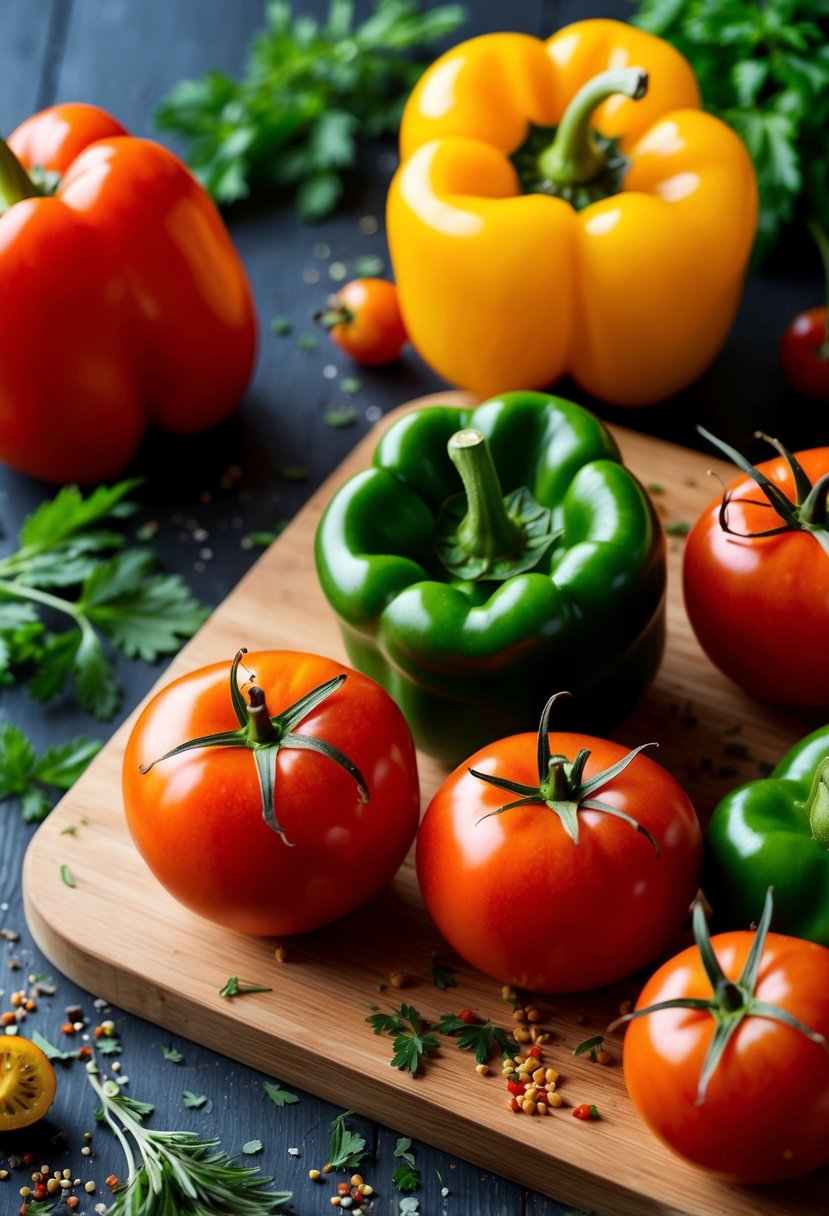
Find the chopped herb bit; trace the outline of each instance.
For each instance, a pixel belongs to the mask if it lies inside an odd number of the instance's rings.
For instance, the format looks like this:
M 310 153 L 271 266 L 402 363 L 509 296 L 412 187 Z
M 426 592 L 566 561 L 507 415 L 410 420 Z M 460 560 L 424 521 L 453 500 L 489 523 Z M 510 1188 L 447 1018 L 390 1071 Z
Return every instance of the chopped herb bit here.
M 179 1051 L 171 1046 L 167 1046 L 162 1044 L 161 1049 L 164 1059 L 170 1062 L 177 1064 L 182 1062 L 184 1057 Z
M 288 336 L 292 331 L 293 326 L 290 318 L 286 315 L 278 314 L 273 317 L 270 324 L 271 332 L 277 336 Z
M 121 1044 L 118 1038 L 105 1036 L 96 1041 L 96 1050 L 101 1056 L 117 1055 L 121 1054 L 122 1050 Z
M 202 1094 L 196 1094 L 190 1091 L 185 1090 L 182 1095 L 183 1103 L 186 1109 L 199 1109 L 207 1105 L 208 1099 L 206 1095 Z
M 354 272 L 357 277 L 377 277 L 383 274 L 385 267 L 385 262 L 381 256 L 374 254 L 364 254 L 358 256 L 354 262 Z
M 647 487 L 650 492 L 656 494 L 660 494 L 664 493 L 666 488 L 663 484 L 657 482 L 649 483 Z
M 358 415 L 357 411 L 350 407 L 341 407 L 328 410 L 324 416 L 324 420 L 327 425 L 333 428 L 344 428 L 352 425 L 357 421 Z
M 77 825 L 68 825 L 62 829 L 59 834 L 62 835 L 68 835 L 75 836 L 77 833 Z
M 331 1123 L 329 1127 L 330 1138 L 328 1164 L 335 1169 L 354 1169 L 360 1165 L 365 1154 L 366 1142 L 363 1136 L 348 1127 L 346 1120 L 353 1112 L 348 1110 L 337 1116 Z
M 410 1166 L 415 1166 L 415 1159 L 412 1153 L 410 1152 L 412 1141 L 410 1137 L 399 1137 L 394 1150 L 394 1157 L 405 1160 Z
M 31 1034 L 31 1041 L 42 1050 L 49 1060 L 54 1061 L 66 1061 L 78 1058 L 81 1049 L 77 1049 L 73 1051 L 64 1051 L 54 1045 L 36 1031 Z
M 305 352 L 309 352 L 315 350 L 318 344 L 318 339 L 313 333 L 305 332 L 297 336 L 296 345 L 299 350 Z
M 427 1052 L 439 1049 L 440 1045 L 439 1040 L 432 1034 L 424 1032 L 426 1025 L 419 1013 L 413 1006 L 403 1004 L 390 1014 L 378 1013 L 370 1015 L 366 1020 L 373 1027 L 375 1035 L 385 1032 L 393 1036 L 393 1054 L 390 1064 L 401 1071 L 408 1070 L 413 1076 L 417 1072 Z
M 278 1107 L 283 1107 L 286 1105 L 298 1103 L 300 1100 L 298 1095 L 294 1092 L 283 1089 L 278 1082 L 264 1082 L 264 1088 L 266 1093 L 272 1102 Z
M 263 1143 L 258 1139 L 252 1139 L 244 1144 L 241 1151 L 247 1155 L 255 1155 L 263 1150 Z
M 340 386 L 343 392 L 348 395 L 353 395 L 360 391 L 362 387 L 362 382 L 356 377 L 346 377 L 342 379 Z
M 681 520 L 668 522 L 665 526 L 666 535 L 673 537 L 683 537 L 688 535 L 691 529 L 691 524 L 686 521 Z
M 76 884 L 68 864 L 65 863 L 60 866 L 60 872 L 61 878 L 64 884 L 71 888 L 75 888 Z
M 431 954 L 430 965 L 433 982 L 438 989 L 443 990 L 457 986 L 453 972 L 439 963 L 435 954 Z
M 394 1171 L 392 1175 L 392 1180 L 395 1187 L 398 1191 L 409 1192 L 416 1190 L 420 1186 L 421 1180 L 421 1175 L 419 1171 L 408 1163 L 401 1166 Z
M 288 521 L 282 521 L 272 530 L 256 530 L 247 534 L 248 547 L 255 545 L 266 548 L 284 531 Z
M 477 1064 L 485 1064 L 495 1054 L 515 1056 L 520 1050 L 520 1046 L 515 1039 L 490 1021 L 479 1023 L 469 1022 L 459 1015 L 449 1013 L 442 1016 L 435 1029 L 439 1033 L 456 1038 L 458 1048 L 465 1050 L 474 1050 Z
M 254 984 L 241 984 L 237 976 L 231 976 L 223 987 L 219 991 L 219 995 L 228 998 L 255 993 L 260 993 L 271 992 L 273 988 Z
M 574 1050 L 573 1054 L 577 1056 L 585 1054 L 589 1054 L 591 1059 L 595 1061 L 600 1050 L 602 1050 L 604 1040 L 602 1036 L 594 1036 L 580 1043 Z
M 64 792 L 70 788 L 102 746 L 100 741 L 79 737 L 49 748 L 38 757 L 30 740 L 20 728 L 7 722 L 0 729 L 0 801 L 14 798 L 19 800 L 21 814 L 24 822 L 42 822 L 51 811 L 57 792 Z M 6 605 L 0 604 L 0 658 L 4 653 L 3 628 L 3 611 Z M 72 834 L 77 829 L 66 827 L 61 834 Z

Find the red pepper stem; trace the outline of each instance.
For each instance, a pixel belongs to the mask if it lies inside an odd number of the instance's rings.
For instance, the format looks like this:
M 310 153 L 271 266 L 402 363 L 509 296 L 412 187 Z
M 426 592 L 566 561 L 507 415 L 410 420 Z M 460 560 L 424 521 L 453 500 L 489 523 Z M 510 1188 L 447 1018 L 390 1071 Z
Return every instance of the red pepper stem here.
M 829 361 L 829 238 L 820 223 L 812 217 L 807 220 L 808 229 L 816 243 L 822 261 L 826 302 L 826 313 L 824 338 L 816 353 L 820 359 Z
M 466 553 L 477 557 L 502 558 L 520 550 L 524 542 L 524 531 L 520 524 L 510 516 L 505 506 L 502 490 L 489 447 L 482 433 L 472 428 L 467 428 L 453 434 L 448 443 L 448 453 L 462 479 L 467 499 L 467 513 L 457 530 L 457 542 Z
M 37 196 L 39 192 L 14 153 L 5 141 L 0 138 L 0 213 L 7 210 L 16 203 L 24 199 Z
M 648 90 L 648 75 L 645 69 L 637 67 L 607 70 L 587 81 L 571 100 L 558 127 L 552 143 L 538 158 L 538 167 L 542 176 L 558 186 L 577 185 L 590 182 L 601 175 L 607 164 L 606 156 L 595 140 L 591 127 L 594 110 L 609 97 L 620 94 L 633 100 L 640 100 Z

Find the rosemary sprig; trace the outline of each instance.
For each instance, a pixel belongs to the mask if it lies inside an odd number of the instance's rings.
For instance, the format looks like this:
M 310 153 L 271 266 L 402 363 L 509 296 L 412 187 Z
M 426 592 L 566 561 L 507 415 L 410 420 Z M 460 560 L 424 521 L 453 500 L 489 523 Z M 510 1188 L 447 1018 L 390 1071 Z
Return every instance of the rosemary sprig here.
M 290 1200 L 291 1193 L 267 1191 L 271 1179 L 261 1175 L 258 1167 L 236 1165 L 218 1146 L 217 1138 L 202 1140 L 196 1133 L 185 1131 L 165 1131 L 144 1128 L 137 1104 L 127 1101 L 115 1082 L 103 1078 L 93 1059 L 87 1065 L 87 1077 L 102 1104 L 103 1119 L 110 1127 L 123 1149 L 128 1168 L 127 1180 L 116 1190 L 109 1216 L 236 1216 L 267 1216 Z M 133 1146 L 138 1149 L 138 1162 Z

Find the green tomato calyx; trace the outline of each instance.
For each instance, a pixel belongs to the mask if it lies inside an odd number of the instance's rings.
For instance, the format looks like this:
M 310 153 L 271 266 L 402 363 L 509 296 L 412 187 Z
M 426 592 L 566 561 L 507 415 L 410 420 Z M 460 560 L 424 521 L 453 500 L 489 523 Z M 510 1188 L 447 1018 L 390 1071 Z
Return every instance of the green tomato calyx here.
M 738 532 L 728 523 L 728 509 L 733 495 L 728 489 L 724 490 L 719 513 L 719 523 L 725 533 L 750 539 L 778 535 L 793 531 L 806 531 L 813 535 L 825 553 L 829 557 L 829 518 L 827 507 L 829 496 L 829 472 L 813 484 L 794 454 L 788 451 L 780 441 L 761 432 L 755 432 L 755 437 L 769 443 L 788 464 L 795 486 L 795 502 L 787 497 L 780 488 L 735 449 L 698 425 L 698 432 L 737 464 L 740 469 L 756 482 L 768 501 L 760 504 L 755 500 L 747 500 L 755 505 L 766 506 L 773 510 L 782 522 L 774 527 L 757 532 L 747 533 Z
M 250 685 L 247 702 L 238 682 L 238 670 L 246 648 L 240 648 L 232 662 L 230 674 L 230 697 L 240 727 L 236 730 L 221 732 L 185 741 L 148 764 L 140 766 L 141 773 L 148 773 L 156 764 L 187 751 L 210 747 L 243 747 L 253 751 L 260 785 L 263 818 L 270 828 L 280 836 L 285 844 L 291 845 L 276 814 L 277 753 L 283 748 L 315 751 L 336 763 L 352 777 L 357 785 L 359 801 L 364 804 L 369 801 L 370 795 L 366 782 L 357 768 L 341 751 L 328 741 L 296 730 L 309 714 L 343 685 L 348 675 L 343 673 L 314 688 L 275 717 L 270 715 L 263 690 L 256 684 Z
M 663 1010 L 678 1008 L 693 1009 L 709 1013 L 715 1022 L 714 1031 L 701 1068 L 695 1105 L 704 1105 L 710 1082 L 734 1033 L 746 1018 L 754 1016 L 773 1020 L 790 1027 L 829 1051 L 829 1041 L 821 1034 L 812 1030 L 787 1010 L 757 998 L 755 994 L 764 949 L 773 911 L 773 895 L 771 886 L 767 891 L 762 915 L 740 977 L 735 981 L 726 977 L 713 948 L 702 903 L 698 898 L 693 905 L 693 927 L 695 940 L 712 990 L 711 998 L 679 997 L 635 1010 L 612 1023 L 609 1031 L 628 1021 Z
M 565 830 L 575 845 L 579 844 L 579 826 L 578 813 L 580 809 L 597 810 L 623 820 L 647 838 L 658 857 L 659 844 L 647 829 L 625 812 L 591 796 L 608 785 L 646 748 L 657 745 L 653 743 L 643 744 L 628 753 L 613 765 L 588 779 L 584 779 L 584 769 L 590 754 L 589 749 L 581 749 L 571 762 L 565 755 L 551 753 L 549 737 L 549 720 L 554 702 L 568 693 L 558 693 L 550 698 L 542 711 L 537 739 L 538 785 L 533 787 L 472 769 L 469 773 L 477 778 L 520 797 L 483 816 L 482 820 L 519 806 L 542 803 L 558 815 Z

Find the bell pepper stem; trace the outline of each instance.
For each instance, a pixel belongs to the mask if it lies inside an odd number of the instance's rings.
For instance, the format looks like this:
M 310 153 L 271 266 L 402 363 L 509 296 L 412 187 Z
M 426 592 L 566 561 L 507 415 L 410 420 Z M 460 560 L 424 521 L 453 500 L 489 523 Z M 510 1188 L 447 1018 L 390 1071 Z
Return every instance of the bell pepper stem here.
M 829 754 L 819 764 L 816 770 L 809 796 L 803 806 L 809 816 L 811 830 L 814 840 L 825 849 L 829 849 Z
M 817 354 L 820 359 L 829 361 L 829 237 L 819 222 L 813 218 L 808 218 L 807 227 L 815 242 L 820 254 L 823 268 L 826 303 L 826 324 L 823 341 L 817 350 Z
M 0 212 L 6 211 L 14 204 L 24 199 L 37 196 L 39 191 L 26 172 L 17 157 L 5 141 L 0 138 Z
M 474 556 L 496 558 L 504 557 L 520 549 L 524 541 L 524 530 L 507 512 L 499 479 L 489 447 L 482 433 L 474 428 L 467 428 L 455 433 L 448 442 L 448 453 L 462 479 L 467 500 L 467 513 L 458 529 L 457 538 L 462 550 Z
M 611 96 L 619 94 L 638 101 L 645 95 L 648 85 L 648 74 L 644 69 L 636 67 L 607 70 L 587 81 L 571 100 L 558 127 L 552 143 L 539 157 L 538 164 L 541 174 L 558 186 L 583 184 L 592 181 L 602 173 L 606 165 L 606 156 L 593 137 L 591 122 L 595 109 Z

